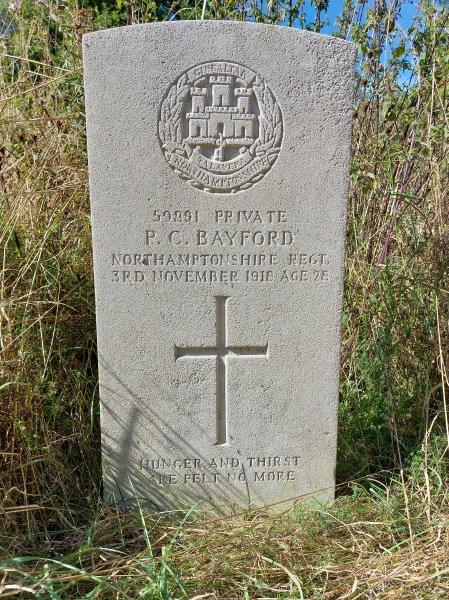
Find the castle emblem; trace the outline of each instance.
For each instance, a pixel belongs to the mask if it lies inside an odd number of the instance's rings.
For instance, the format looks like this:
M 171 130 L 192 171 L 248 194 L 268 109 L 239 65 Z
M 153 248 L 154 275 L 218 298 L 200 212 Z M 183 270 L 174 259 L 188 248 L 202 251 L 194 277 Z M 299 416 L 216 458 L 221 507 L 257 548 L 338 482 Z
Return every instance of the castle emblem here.
M 209 192 L 231 193 L 249 188 L 265 175 L 275 161 L 280 150 L 283 135 L 282 116 L 279 106 L 263 78 L 246 67 L 229 62 L 211 62 L 198 65 L 182 75 L 171 87 L 161 104 L 159 123 L 159 137 L 162 149 L 168 162 L 175 172 L 194 186 Z

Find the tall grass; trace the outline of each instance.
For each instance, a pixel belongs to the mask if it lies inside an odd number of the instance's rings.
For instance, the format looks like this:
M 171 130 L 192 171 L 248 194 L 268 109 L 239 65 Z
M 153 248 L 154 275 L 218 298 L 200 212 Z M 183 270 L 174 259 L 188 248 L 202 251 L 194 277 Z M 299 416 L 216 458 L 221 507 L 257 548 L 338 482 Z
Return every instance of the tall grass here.
M 333 507 L 300 508 L 276 516 L 257 511 L 222 520 L 207 514 L 172 515 L 122 514 L 101 505 L 98 406 L 93 285 L 85 145 L 80 40 L 85 31 L 132 22 L 172 18 L 200 18 L 204 5 L 206 18 L 234 18 L 285 23 L 320 31 L 326 19 L 326 4 L 316 2 L 312 17 L 297 3 L 178 2 L 21 1 L 1 6 L 0 19 L 11 19 L 16 30 L 2 40 L 0 117 L 1 259 L 0 302 L 0 440 L 0 551 L 3 558 L 0 597 L 79 598 L 361 598 L 365 597 L 442 598 L 449 596 L 448 473 L 449 220 L 448 183 L 448 9 L 429 2 L 418 3 L 409 30 L 400 31 L 400 3 L 345 2 L 337 34 L 354 40 L 360 50 L 354 123 L 343 336 L 338 468 L 339 498 Z

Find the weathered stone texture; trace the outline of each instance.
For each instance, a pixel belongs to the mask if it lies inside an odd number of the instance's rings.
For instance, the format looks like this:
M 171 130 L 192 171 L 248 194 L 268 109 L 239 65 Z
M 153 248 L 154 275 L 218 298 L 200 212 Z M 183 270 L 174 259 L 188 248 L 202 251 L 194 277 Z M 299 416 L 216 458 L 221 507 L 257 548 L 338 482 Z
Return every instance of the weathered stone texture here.
M 274 503 L 307 494 L 322 498 L 333 498 L 336 442 L 341 302 L 351 120 L 354 52 L 351 45 L 339 39 L 273 26 L 216 21 L 170 23 L 127 27 L 88 34 L 84 38 L 87 125 L 94 250 L 105 496 L 118 502 L 138 496 L 163 509 L 203 502 L 217 507 Z

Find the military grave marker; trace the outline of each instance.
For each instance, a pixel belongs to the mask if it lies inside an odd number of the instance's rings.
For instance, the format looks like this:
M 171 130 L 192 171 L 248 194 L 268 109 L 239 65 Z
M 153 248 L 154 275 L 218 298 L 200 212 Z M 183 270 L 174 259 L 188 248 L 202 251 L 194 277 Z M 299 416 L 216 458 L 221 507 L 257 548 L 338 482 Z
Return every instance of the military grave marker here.
M 334 493 L 341 305 L 351 122 L 354 52 L 351 44 L 336 38 L 275 26 L 246 23 L 188 21 L 126 27 L 87 34 L 84 38 L 86 109 L 93 233 L 105 498 L 129 506 L 137 498 L 159 509 L 181 508 L 193 504 L 216 507 L 259 506 L 304 497 L 331 499 Z

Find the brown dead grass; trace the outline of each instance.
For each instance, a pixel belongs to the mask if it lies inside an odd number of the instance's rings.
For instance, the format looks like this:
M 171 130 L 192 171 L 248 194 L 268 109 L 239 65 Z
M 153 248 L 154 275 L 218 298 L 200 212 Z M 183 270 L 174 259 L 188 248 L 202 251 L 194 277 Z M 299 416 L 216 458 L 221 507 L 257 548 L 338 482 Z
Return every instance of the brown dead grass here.
M 222 600 L 253 598 L 445 598 L 449 596 L 448 477 L 448 270 L 449 262 L 447 13 L 423 9 L 423 34 L 410 57 L 417 81 L 401 91 L 395 83 L 394 69 L 381 71 L 379 56 L 365 56 L 363 76 L 358 82 L 350 204 L 343 341 L 339 457 L 340 496 L 334 506 L 299 507 L 286 513 L 250 512 L 221 519 L 206 514 L 175 515 L 121 514 L 102 506 L 99 498 L 100 466 L 94 307 L 80 53 L 81 32 L 97 27 L 93 13 L 54 0 L 23 5 L 17 10 L 18 31 L 2 42 L 0 120 L 1 239 L 0 244 L 0 438 L 1 442 L 0 507 L 0 597 L 132 599 L 215 598 Z

